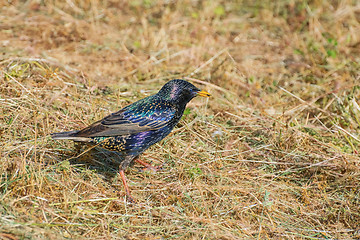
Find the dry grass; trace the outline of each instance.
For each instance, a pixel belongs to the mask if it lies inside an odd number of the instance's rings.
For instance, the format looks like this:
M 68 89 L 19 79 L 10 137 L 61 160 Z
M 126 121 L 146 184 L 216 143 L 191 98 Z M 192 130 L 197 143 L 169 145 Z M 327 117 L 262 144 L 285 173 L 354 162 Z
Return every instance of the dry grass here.
M 0 238 L 9 239 L 123 239 L 360 239 L 360 161 L 359 157 L 360 101 L 360 4 L 356 1 L 259 1 L 255 4 L 250 1 L 153 1 L 142 0 L 129 2 L 87 0 L 45 1 L 28 0 L 0 4 L 0 42 L 1 54 L 0 104 L 1 171 L 0 194 Z M 116 174 L 117 170 L 110 156 L 91 157 L 86 154 L 76 158 L 86 147 L 76 149 L 70 141 L 54 141 L 49 138 L 49 133 L 81 128 L 130 103 L 155 92 L 169 79 L 186 77 L 213 94 L 210 100 L 196 99 L 191 102 L 184 118 L 170 136 L 147 151 L 142 158 L 155 164 L 166 163 L 163 171 L 155 174 L 138 172 L 137 164 L 128 170 L 127 176 L 134 196 L 139 203 L 135 205 L 125 204 L 123 187 Z

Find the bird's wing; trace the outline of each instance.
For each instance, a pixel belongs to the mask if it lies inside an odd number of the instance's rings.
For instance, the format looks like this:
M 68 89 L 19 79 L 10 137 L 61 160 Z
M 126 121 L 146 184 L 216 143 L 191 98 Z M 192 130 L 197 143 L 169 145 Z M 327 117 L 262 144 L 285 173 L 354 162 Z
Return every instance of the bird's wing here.
M 115 136 L 133 134 L 141 132 L 159 129 L 169 123 L 174 116 L 177 108 L 163 100 L 158 100 L 145 104 L 145 101 L 140 100 L 140 101 L 112 114 L 80 131 L 75 136 L 83 137 Z

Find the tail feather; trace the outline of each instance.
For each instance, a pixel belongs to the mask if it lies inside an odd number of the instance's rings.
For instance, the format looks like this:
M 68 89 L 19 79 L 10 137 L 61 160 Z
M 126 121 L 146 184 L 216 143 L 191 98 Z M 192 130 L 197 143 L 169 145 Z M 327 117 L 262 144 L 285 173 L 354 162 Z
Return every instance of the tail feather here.
M 51 135 L 52 139 L 57 140 L 65 140 L 65 139 L 77 141 L 82 141 L 89 142 L 93 140 L 90 138 L 82 137 L 78 137 L 75 135 L 79 132 L 78 130 L 74 130 L 74 131 L 61 132 L 57 133 L 51 133 Z

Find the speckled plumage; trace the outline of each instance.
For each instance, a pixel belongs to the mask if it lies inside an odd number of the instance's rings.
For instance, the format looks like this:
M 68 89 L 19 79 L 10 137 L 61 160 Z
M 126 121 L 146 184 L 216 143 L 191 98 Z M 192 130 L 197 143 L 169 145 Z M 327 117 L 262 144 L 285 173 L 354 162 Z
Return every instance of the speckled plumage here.
M 52 139 L 71 139 L 76 141 L 93 143 L 108 150 L 121 152 L 125 158 L 121 163 L 120 170 L 125 170 L 134 158 L 138 156 L 152 145 L 158 142 L 168 135 L 180 120 L 188 102 L 197 95 L 202 96 L 211 96 L 207 92 L 201 91 L 192 84 L 184 80 L 178 79 L 170 81 L 163 86 L 158 93 L 140 100 L 130 105 L 79 131 L 72 131 L 52 134 Z

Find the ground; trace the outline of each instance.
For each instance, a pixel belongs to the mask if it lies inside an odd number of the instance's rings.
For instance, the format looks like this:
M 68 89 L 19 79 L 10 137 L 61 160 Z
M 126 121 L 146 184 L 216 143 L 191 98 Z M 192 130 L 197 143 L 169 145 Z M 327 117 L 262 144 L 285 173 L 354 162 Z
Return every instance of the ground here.
M 0 164 L 0 239 L 264 239 L 360 239 L 360 133 L 360 6 L 358 1 L 343 0 L 333 1 L 150 1 L 81 0 L 46 1 L 2 1 L 0 11 L 0 120 L 1 157 Z M 71 141 L 53 141 L 49 133 L 79 129 L 139 99 L 155 93 L 165 82 L 175 78 L 184 78 L 213 95 L 210 99 L 196 98 L 191 102 L 176 129 L 163 141 L 153 146 L 140 158 L 155 165 L 165 164 L 158 173 L 142 172 L 136 163 L 126 173 L 136 204 L 127 203 L 114 157 L 102 152 L 90 154 L 89 146 L 74 145 Z

